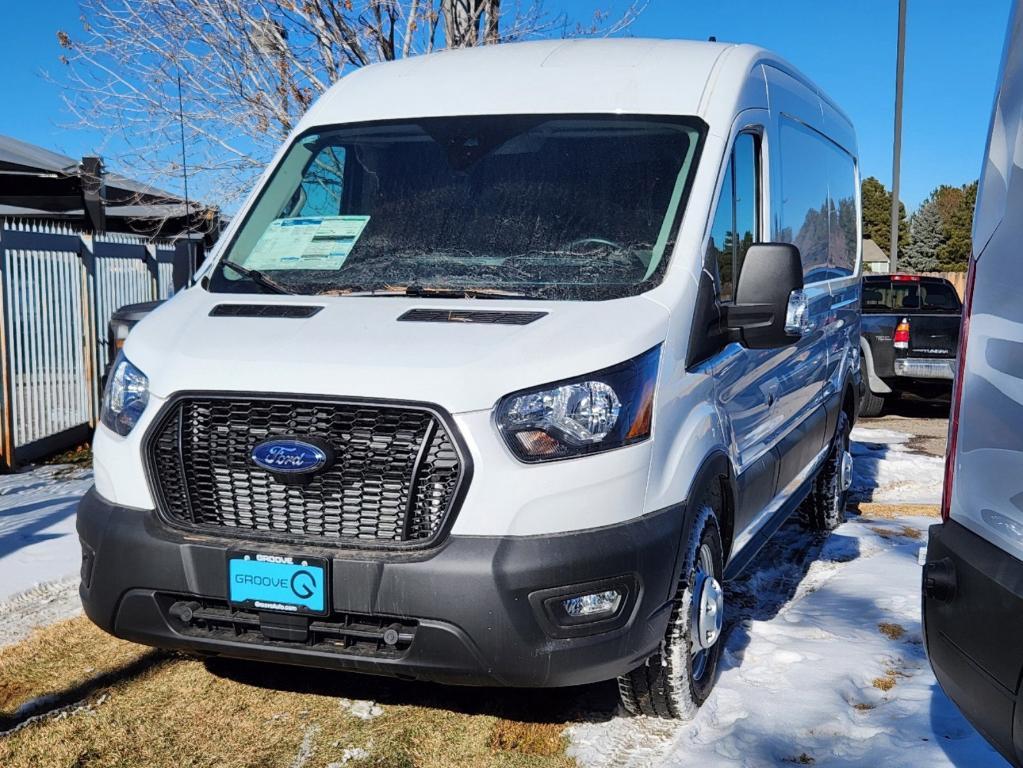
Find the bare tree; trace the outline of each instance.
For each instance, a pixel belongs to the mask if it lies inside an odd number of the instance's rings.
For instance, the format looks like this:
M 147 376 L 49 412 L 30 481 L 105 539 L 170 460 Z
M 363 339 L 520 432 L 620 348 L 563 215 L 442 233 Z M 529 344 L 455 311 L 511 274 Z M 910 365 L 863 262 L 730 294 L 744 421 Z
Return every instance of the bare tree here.
M 605 35 L 624 30 L 642 10 L 646 0 L 608 0 L 625 6 L 616 12 L 602 9 L 581 20 L 544 10 L 543 0 L 385 0 L 82 0 L 81 32 L 58 31 L 64 69 L 58 79 L 65 88 L 65 100 L 77 124 L 119 138 L 113 161 L 159 186 L 174 186 L 181 173 L 178 78 L 183 96 L 183 119 L 190 177 L 204 199 L 230 209 L 249 190 L 256 175 L 314 99 L 349 69 L 448 47 L 463 47 L 548 36 Z

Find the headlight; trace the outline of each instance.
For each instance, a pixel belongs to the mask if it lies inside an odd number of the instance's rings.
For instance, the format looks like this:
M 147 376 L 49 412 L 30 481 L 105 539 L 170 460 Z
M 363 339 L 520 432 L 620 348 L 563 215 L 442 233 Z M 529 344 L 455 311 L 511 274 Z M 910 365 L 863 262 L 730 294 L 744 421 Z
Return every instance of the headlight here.
M 566 458 L 613 449 L 649 438 L 651 429 L 653 398 L 658 366 L 660 347 L 656 347 L 624 363 L 579 378 L 510 394 L 500 401 L 496 415 L 498 426 L 512 452 L 523 461 L 534 462 Z
M 124 357 L 123 353 L 119 353 L 110 372 L 106 386 L 101 414 L 102 423 L 118 434 L 123 436 L 128 434 L 139 420 L 148 402 L 149 394 L 147 377 Z

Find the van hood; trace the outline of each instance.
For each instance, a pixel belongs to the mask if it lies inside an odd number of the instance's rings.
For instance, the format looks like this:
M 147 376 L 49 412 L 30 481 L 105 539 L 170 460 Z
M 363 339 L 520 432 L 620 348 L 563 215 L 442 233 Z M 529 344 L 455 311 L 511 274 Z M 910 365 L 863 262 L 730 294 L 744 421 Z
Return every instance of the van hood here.
M 622 362 L 664 341 L 670 314 L 663 306 L 642 296 L 599 302 L 565 302 L 397 297 L 319 297 L 213 294 L 197 286 L 180 293 L 143 320 L 130 332 L 124 354 L 149 377 L 152 394 L 164 398 L 184 390 L 306 394 L 429 402 L 454 413 L 492 408 L 501 397 L 517 390 L 580 375 Z M 522 325 L 476 322 L 399 321 L 409 309 L 543 312 L 544 316 Z M 309 317 L 245 317 L 210 315 L 216 305 L 292 306 L 320 308 Z

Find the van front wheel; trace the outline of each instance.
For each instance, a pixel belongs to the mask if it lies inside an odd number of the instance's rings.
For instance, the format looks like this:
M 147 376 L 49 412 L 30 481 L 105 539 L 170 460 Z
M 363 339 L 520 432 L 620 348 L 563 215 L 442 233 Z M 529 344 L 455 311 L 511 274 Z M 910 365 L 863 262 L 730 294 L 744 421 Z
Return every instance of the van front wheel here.
M 676 591 L 668 626 L 659 651 L 642 665 L 618 678 L 621 701 L 625 709 L 632 714 L 683 720 L 691 719 L 708 696 L 714 684 L 721 651 L 724 608 L 722 544 L 713 502 L 721 500 L 719 494 L 710 494 L 699 506 L 685 545 L 683 567 Z

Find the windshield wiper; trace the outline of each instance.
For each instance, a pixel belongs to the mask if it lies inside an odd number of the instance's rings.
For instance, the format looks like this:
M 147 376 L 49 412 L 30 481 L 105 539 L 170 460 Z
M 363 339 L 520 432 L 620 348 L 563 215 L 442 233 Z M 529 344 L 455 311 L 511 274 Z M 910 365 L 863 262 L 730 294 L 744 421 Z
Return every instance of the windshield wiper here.
M 406 287 L 404 292 L 406 296 L 429 298 L 470 298 L 493 299 L 506 299 L 533 298 L 527 294 L 501 289 L 483 287 L 479 288 L 467 287 L 442 287 L 422 286 L 413 284 Z
M 447 298 L 513 299 L 535 298 L 526 294 L 494 288 L 450 287 L 436 287 L 414 284 L 406 286 L 386 286 L 375 289 L 364 289 L 360 286 L 355 286 L 325 290 L 317 294 L 327 296 L 349 296 L 360 297 L 365 296 L 388 297 Z
M 294 293 L 271 278 L 256 270 L 251 270 L 240 265 L 230 260 L 224 259 L 220 263 L 222 267 L 228 267 L 245 277 L 252 280 L 262 287 L 276 294 L 292 295 Z

